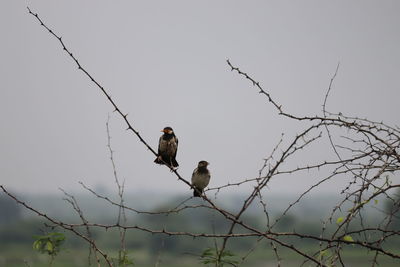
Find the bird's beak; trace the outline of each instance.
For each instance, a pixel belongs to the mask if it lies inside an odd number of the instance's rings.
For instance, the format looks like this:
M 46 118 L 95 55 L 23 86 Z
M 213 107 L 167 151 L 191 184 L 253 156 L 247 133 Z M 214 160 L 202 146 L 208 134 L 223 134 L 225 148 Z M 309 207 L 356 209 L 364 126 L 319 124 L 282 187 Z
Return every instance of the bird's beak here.
M 164 129 L 159 132 L 164 132 L 165 134 L 165 130 Z

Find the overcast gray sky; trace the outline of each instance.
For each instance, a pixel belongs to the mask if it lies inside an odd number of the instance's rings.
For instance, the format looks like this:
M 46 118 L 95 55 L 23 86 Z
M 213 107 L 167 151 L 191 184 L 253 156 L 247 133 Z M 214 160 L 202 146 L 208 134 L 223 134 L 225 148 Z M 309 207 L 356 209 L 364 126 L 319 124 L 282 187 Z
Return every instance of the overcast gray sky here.
M 77 68 L 61 49 L 59 43 L 47 33 L 27 11 L 27 4 L 58 34 L 86 69 L 108 90 L 122 110 L 128 114 L 133 125 L 155 149 L 162 128 L 168 125 L 173 127 L 180 141 L 177 159 L 180 164 L 180 174 L 189 179 L 198 161 L 205 159 L 211 163 L 212 178 L 211 185 L 215 186 L 257 176 L 264 157 L 269 154 L 284 131 L 288 139 L 298 131 L 299 125 L 277 115 L 276 111 L 246 80 L 229 70 L 226 59 L 250 74 L 289 112 L 313 115 L 321 112 L 322 101 L 337 64 L 341 64 L 328 105 L 329 110 L 399 125 L 400 17 L 399 1 L 198 1 L 53 1 L 27 1 L 1 0 L 0 85 L 0 183 L 14 190 L 34 193 L 57 192 L 59 187 L 69 190 L 80 190 L 79 180 L 90 186 L 103 186 L 114 190 L 112 171 L 107 148 L 106 122 L 109 113 L 113 146 L 120 179 L 126 179 L 126 191 L 148 191 L 155 190 L 184 192 L 189 189 L 166 169 L 153 163 L 154 157 L 132 134 L 124 130 L 125 126 L 101 93 Z M 268 189 L 274 192 L 288 192 L 300 190 L 308 186 L 307 177 L 293 177 L 274 181 Z M 319 152 L 331 158 L 332 150 Z

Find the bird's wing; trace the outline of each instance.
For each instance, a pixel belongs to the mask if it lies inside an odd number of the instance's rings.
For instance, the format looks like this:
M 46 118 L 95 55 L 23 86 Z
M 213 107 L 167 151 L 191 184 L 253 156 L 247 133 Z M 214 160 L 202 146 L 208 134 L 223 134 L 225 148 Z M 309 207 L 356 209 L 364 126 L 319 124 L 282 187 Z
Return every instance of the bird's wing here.
M 161 150 L 162 136 L 159 138 L 158 151 L 158 155 L 160 155 L 161 151 L 159 150 Z
M 191 179 L 193 185 L 194 180 L 197 170 L 197 168 L 195 168 L 192 174 L 192 178 Z
M 175 135 L 176 147 L 175 151 L 173 157 L 173 158 L 177 158 L 176 157 L 178 146 L 178 139 Z
M 210 172 L 208 172 L 207 179 L 207 184 L 208 186 L 211 176 Z

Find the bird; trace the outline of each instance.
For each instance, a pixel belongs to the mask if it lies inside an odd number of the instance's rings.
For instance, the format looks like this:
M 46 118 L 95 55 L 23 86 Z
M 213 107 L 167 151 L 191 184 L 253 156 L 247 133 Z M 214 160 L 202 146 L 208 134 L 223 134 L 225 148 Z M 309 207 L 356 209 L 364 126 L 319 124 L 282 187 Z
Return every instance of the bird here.
M 158 155 L 154 162 L 158 164 L 164 165 L 166 164 L 174 168 L 179 166 L 178 162 L 176 161 L 176 157 L 178 145 L 178 140 L 174 133 L 173 129 L 171 127 L 167 126 L 162 130 L 163 134 L 159 139 L 158 151 Z
M 200 197 L 203 192 L 204 188 L 209 184 L 210 178 L 210 173 L 207 167 L 210 164 L 206 161 L 203 160 L 198 162 L 198 167 L 194 169 L 191 180 L 194 191 L 193 196 L 196 197 Z

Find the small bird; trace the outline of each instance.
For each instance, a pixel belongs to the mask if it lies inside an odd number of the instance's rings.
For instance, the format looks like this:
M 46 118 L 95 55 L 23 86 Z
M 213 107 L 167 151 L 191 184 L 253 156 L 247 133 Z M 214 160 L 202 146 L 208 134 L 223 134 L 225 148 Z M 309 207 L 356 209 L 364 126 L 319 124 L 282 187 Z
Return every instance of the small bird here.
M 173 129 L 170 127 L 165 127 L 161 132 L 165 133 L 160 137 L 159 142 L 158 151 L 158 155 L 154 162 L 161 165 L 166 164 L 173 167 L 178 167 L 179 165 L 177 161 L 176 162 L 176 157 L 178 145 L 178 140 L 174 133 Z
M 191 180 L 192 181 L 192 185 L 194 188 L 194 197 L 200 197 L 203 192 L 204 188 L 209 184 L 210 178 L 210 173 L 207 167 L 210 164 L 206 161 L 203 160 L 198 163 L 198 166 L 193 172 Z

